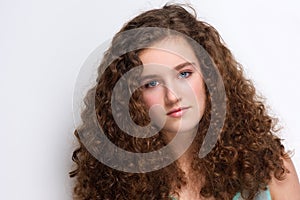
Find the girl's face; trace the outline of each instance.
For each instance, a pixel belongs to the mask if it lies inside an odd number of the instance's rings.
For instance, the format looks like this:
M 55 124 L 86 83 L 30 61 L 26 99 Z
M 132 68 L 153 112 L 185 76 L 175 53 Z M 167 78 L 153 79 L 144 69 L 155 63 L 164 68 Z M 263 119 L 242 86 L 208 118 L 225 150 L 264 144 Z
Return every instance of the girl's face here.
M 168 133 L 187 132 L 195 130 L 204 113 L 206 99 L 204 82 L 201 75 L 198 61 L 193 50 L 190 46 L 183 38 L 173 37 L 157 43 L 141 52 L 139 56 L 143 64 L 143 71 L 141 77 L 142 91 L 143 99 L 147 106 L 152 120 L 155 124 L 162 128 L 164 132 Z

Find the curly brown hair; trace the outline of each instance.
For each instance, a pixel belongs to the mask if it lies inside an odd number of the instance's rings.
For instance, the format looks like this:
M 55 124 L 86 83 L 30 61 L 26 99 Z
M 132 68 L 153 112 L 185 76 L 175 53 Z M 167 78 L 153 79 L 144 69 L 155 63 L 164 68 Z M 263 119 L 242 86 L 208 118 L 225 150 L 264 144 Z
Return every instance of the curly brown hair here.
M 244 198 L 249 200 L 254 198 L 259 191 L 266 189 L 273 175 L 278 179 L 283 179 L 286 172 L 281 158 L 288 156 L 280 140 L 275 134 L 277 121 L 268 114 L 262 98 L 258 96 L 252 82 L 245 78 L 241 65 L 234 58 L 230 51 L 225 45 L 217 31 L 210 25 L 197 19 L 195 12 L 192 8 L 187 6 L 193 13 L 188 11 L 182 5 L 164 5 L 161 9 L 150 10 L 139 15 L 123 26 L 113 39 L 111 47 L 106 52 L 98 70 L 97 85 L 89 90 L 85 98 L 85 108 L 82 114 L 82 125 L 75 130 L 75 134 L 79 142 L 79 146 L 73 153 L 72 159 L 76 164 L 76 169 L 69 173 L 71 177 L 75 177 L 74 198 L 82 200 L 93 199 L 148 199 L 169 199 L 171 194 L 176 193 L 187 183 L 185 174 L 180 168 L 176 161 L 163 168 L 144 173 L 130 173 L 105 165 L 93 156 L 99 152 L 107 151 L 105 160 L 113 159 L 114 153 L 102 139 L 96 128 L 100 125 L 106 137 L 117 146 L 127 151 L 144 153 L 160 149 L 167 144 L 161 133 L 147 138 L 131 137 L 118 127 L 112 114 L 111 104 L 114 86 L 125 73 L 142 63 L 138 56 L 141 49 L 134 50 L 126 53 L 130 45 L 150 46 L 155 41 L 160 41 L 171 33 L 153 33 L 149 34 L 137 31 L 136 35 L 143 34 L 143 38 L 130 35 L 131 39 L 120 41 L 119 34 L 129 30 L 145 27 L 157 27 L 169 30 L 174 30 L 191 38 L 203 47 L 210 57 L 220 73 L 225 88 L 226 98 L 226 115 L 224 125 L 215 146 L 204 158 L 200 158 L 197 153 L 202 143 L 209 124 L 212 110 L 210 99 L 207 97 L 206 109 L 203 117 L 199 123 L 198 133 L 193 143 L 197 144 L 192 162 L 192 168 L 203 180 L 198 192 L 204 197 L 213 197 L 217 199 L 232 199 L 237 192 L 241 192 Z M 149 117 L 141 98 L 140 91 L 136 90 L 131 96 L 129 108 L 133 122 L 144 126 L 149 123 Z M 126 102 L 122 101 L 122 93 L 129 93 L 125 88 L 115 97 L 119 110 L 125 106 Z M 123 159 L 130 165 L 143 165 L 134 160 Z M 202 68 L 209 65 L 202 64 L 201 70 L 211 72 L 209 68 Z M 211 74 L 211 82 L 205 81 L 205 85 L 212 84 L 215 80 Z M 206 96 L 210 97 L 212 93 L 208 91 L 206 87 Z M 201 63 L 207 62 L 202 58 L 198 57 Z M 92 150 L 86 147 L 93 146 Z M 160 157 L 161 160 L 169 158 Z

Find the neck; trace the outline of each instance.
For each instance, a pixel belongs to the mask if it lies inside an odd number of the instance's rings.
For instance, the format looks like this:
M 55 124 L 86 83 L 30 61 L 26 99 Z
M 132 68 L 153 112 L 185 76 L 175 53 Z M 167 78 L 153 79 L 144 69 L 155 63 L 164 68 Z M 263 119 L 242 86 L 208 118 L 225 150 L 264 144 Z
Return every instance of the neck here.
M 192 164 L 195 156 L 198 152 L 199 148 L 199 142 L 196 137 L 197 135 L 197 130 L 186 132 L 179 132 L 177 136 L 179 141 L 178 144 L 173 145 L 169 144 L 171 148 L 175 155 L 180 155 L 176 162 L 178 167 L 184 172 L 183 178 L 184 182 L 180 182 L 180 187 L 178 187 L 178 180 L 176 180 L 172 183 L 173 184 L 174 191 L 177 191 L 180 198 L 185 199 L 202 199 L 200 192 L 202 186 L 205 180 L 204 176 L 197 169 L 193 169 Z M 175 138 L 176 133 L 168 133 L 163 135 L 166 137 L 166 142 L 170 142 Z M 190 144 L 187 149 L 181 145 L 186 143 Z
M 197 131 L 198 130 L 194 129 L 189 131 L 184 132 L 172 133 L 164 133 L 165 138 L 168 143 L 172 141 L 176 134 L 177 139 L 175 140 L 179 142 L 170 143 L 170 147 L 172 152 L 176 155 L 176 158 L 178 156 L 177 162 L 182 170 L 186 173 L 189 171 L 190 166 L 192 162 L 196 147 L 197 147 L 196 143 L 194 141 Z

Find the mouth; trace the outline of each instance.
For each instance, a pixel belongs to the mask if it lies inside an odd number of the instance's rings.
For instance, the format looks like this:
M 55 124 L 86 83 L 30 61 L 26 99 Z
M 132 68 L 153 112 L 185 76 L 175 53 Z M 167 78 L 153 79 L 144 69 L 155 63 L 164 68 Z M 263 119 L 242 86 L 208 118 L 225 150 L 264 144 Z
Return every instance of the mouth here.
M 166 114 L 167 115 L 171 117 L 178 118 L 183 116 L 183 114 L 191 107 L 179 107 L 181 108 L 177 108 L 173 109 Z

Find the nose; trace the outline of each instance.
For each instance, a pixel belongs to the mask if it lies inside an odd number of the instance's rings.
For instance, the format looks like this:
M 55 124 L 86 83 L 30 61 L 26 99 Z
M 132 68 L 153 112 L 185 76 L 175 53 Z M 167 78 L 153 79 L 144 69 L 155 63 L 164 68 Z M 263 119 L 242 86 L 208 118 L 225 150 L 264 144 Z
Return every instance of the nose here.
M 165 101 L 166 105 L 172 105 L 178 103 L 181 99 L 178 95 L 178 93 L 175 93 L 173 89 L 166 87 L 165 88 Z

